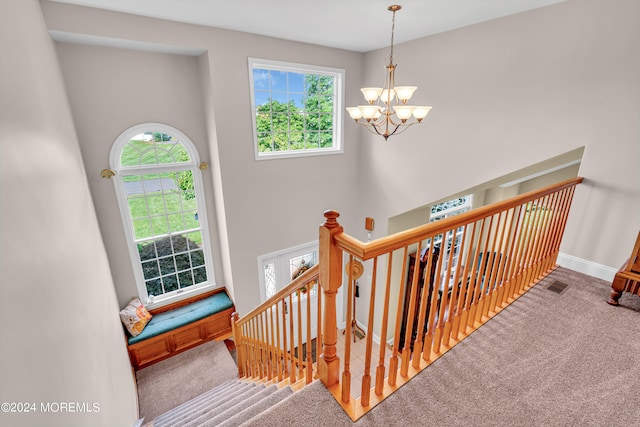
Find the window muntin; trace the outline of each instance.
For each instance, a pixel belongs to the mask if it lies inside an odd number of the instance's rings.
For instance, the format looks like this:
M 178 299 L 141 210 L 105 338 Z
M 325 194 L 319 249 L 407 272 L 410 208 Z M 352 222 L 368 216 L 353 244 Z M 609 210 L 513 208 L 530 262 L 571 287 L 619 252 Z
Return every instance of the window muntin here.
M 448 231 L 445 235 L 441 234 L 435 237 L 434 241 L 434 245 L 440 247 L 440 259 L 442 259 L 443 265 L 441 269 L 441 289 L 444 289 L 445 284 L 449 281 L 449 286 L 451 286 L 458 263 L 459 251 L 464 226 L 457 228 L 455 242 L 453 240 L 453 231 Z M 468 195 L 449 200 L 432 206 L 430 216 L 429 222 L 434 222 L 444 218 L 455 216 L 464 212 L 469 211 L 472 207 L 472 195 Z M 450 250 L 454 250 L 451 268 L 451 276 L 447 279 L 444 277 L 448 268 Z M 444 248 L 442 247 L 444 240 Z
M 272 296 L 309 268 L 314 266 L 318 261 L 318 250 L 317 242 L 316 241 L 258 257 L 259 273 L 258 279 L 260 284 L 261 299 L 264 301 Z M 312 287 L 311 292 L 305 293 L 303 297 L 309 295 L 313 297 L 317 294 L 317 289 Z M 297 300 L 295 293 L 292 299 Z
M 253 131 L 256 159 L 334 153 L 342 151 L 341 144 L 342 102 L 343 94 L 342 83 L 344 74 L 343 70 L 250 58 L 249 63 L 253 126 Z
M 177 130 L 161 124 L 148 124 L 134 127 L 124 132 L 112 147 L 111 160 L 112 168 L 116 171 L 115 184 L 140 298 L 147 303 L 159 302 L 176 297 L 184 292 L 214 286 L 213 273 L 202 189 L 201 171 L 197 167 L 199 161 L 196 149 L 188 138 Z

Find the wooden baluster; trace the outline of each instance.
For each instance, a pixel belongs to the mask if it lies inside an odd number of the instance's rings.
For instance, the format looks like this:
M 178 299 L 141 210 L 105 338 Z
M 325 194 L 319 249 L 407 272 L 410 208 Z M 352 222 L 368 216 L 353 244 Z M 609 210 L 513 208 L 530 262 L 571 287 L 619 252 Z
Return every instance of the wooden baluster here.
M 375 391 L 376 395 L 381 395 L 384 387 L 385 369 L 385 356 L 387 335 L 388 319 L 388 312 L 387 307 L 389 307 L 390 297 L 390 291 L 392 267 L 393 252 L 389 252 L 387 258 L 388 258 L 387 271 L 384 305 L 382 323 L 380 337 L 380 344 L 378 366 L 377 364 L 376 372 Z
M 537 263 L 534 277 L 538 278 L 542 278 L 546 272 L 546 257 L 548 244 L 552 233 L 553 219 L 555 214 L 557 193 L 552 193 L 547 196 L 545 203 L 545 211 L 542 224 L 543 230 L 536 251 L 536 257 Z
M 421 289 L 421 297 L 418 306 L 419 314 L 418 319 L 418 323 L 416 331 L 416 339 L 413 346 L 412 366 L 416 369 L 418 369 L 420 364 L 420 354 L 422 353 L 424 344 L 424 334 L 426 318 L 429 311 L 429 291 L 431 284 L 431 273 L 433 261 L 434 247 L 434 240 L 432 237 L 427 258 L 427 264 L 425 268 L 424 279 L 424 283 L 420 284 Z M 414 270 L 414 276 L 420 276 L 420 271 L 415 269 Z M 421 250 L 415 254 L 417 258 L 421 258 Z M 420 265 L 422 265 L 422 260 L 420 259 Z
M 462 277 L 463 282 L 462 282 L 461 286 L 464 291 L 459 299 L 458 310 L 454 324 L 454 338 L 458 339 L 459 333 L 466 334 L 467 322 L 468 314 L 472 296 L 473 278 L 471 275 L 474 270 L 474 252 L 472 247 L 476 232 L 477 221 L 475 221 L 471 224 L 472 230 L 470 233 L 470 240 L 468 244 L 469 248 L 466 259 L 464 262 L 464 271 Z
M 539 249 L 545 233 L 545 223 L 547 215 L 547 205 L 549 196 L 547 195 L 540 201 L 540 205 L 537 214 L 537 225 L 535 230 L 534 239 L 531 251 L 530 273 L 529 275 L 528 286 L 531 286 L 538 277 L 540 258 L 540 253 Z
M 423 345 L 421 350 L 423 360 L 429 362 L 431 359 L 431 353 L 439 351 L 439 347 L 434 349 L 434 344 L 437 338 L 437 332 L 436 325 L 437 321 L 438 309 L 440 302 L 439 292 L 442 267 L 444 263 L 443 251 L 441 247 L 436 265 L 436 273 L 431 277 L 430 271 L 428 278 L 429 287 L 426 292 L 431 292 L 429 312 L 427 333 L 425 336 Z M 431 236 L 432 243 L 436 236 Z M 431 256 L 433 256 L 433 251 L 431 251 Z M 443 234 L 443 240 L 445 237 Z
M 241 335 L 241 331 L 238 327 L 237 323 L 239 318 L 239 314 L 235 311 L 231 316 L 232 335 L 235 343 L 237 343 L 236 350 L 236 357 L 238 369 L 238 373 L 239 377 L 243 377 L 244 373 L 241 350 L 239 349 L 242 338 Z
M 471 250 L 467 250 L 467 245 L 466 238 L 470 224 L 466 224 L 464 229 L 463 236 L 458 259 L 458 265 L 456 269 L 455 287 L 457 292 L 456 301 L 452 309 L 455 310 L 451 324 L 451 338 L 458 340 L 460 329 L 460 322 L 467 294 L 468 276 L 469 267 L 468 262 Z M 470 234 L 473 236 L 473 230 Z
M 496 278 L 498 270 L 498 266 L 501 260 L 501 254 L 499 251 L 498 239 L 497 238 L 500 228 L 502 216 L 502 212 L 497 213 L 497 219 L 491 234 L 491 241 L 492 239 L 491 249 L 486 253 L 487 257 L 487 263 L 491 262 L 491 269 L 485 272 L 485 291 L 483 292 L 486 300 L 483 309 L 483 316 L 488 318 L 490 312 L 493 312 L 495 308 L 495 298 L 494 291 L 497 285 L 496 282 Z
M 281 300 L 283 307 L 281 316 L 282 320 L 282 327 L 281 332 L 283 345 L 282 346 L 283 351 L 282 354 L 282 364 L 283 374 L 284 378 L 289 378 L 289 372 L 290 374 L 289 365 L 289 358 L 287 338 L 287 329 L 286 318 L 288 311 L 288 307 L 286 297 Z
M 315 369 L 316 373 L 315 377 L 317 378 L 317 369 L 318 359 L 322 352 L 323 339 L 321 327 L 322 323 L 322 298 L 323 296 L 320 287 L 319 283 L 316 279 L 316 283 L 313 287 L 316 289 L 317 301 L 317 307 L 316 340 L 316 352 Z
M 267 365 L 264 353 L 265 353 L 264 345 L 262 316 L 263 312 L 257 315 L 258 330 L 256 334 L 256 339 L 258 343 L 259 353 L 259 357 L 258 355 L 260 361 L 259 365 L 260 369 L 259 373 L 258 378 L 264 378 L 266 374 L 267 369 Z
M 406 245 L 403 252 L 401 274 L 398 288 L 399 288 L 398 294 L 394 336 L 394 341 L 392 354 L 390 360 L 388 383 L 390 386 L 395 387 L 397 378 L 399 359 L 398 352 L 401 330 L 401 326 L 403 314 L 403 299 L 406 276 L 408 252 L 408 248 Z
M 528 211 L 529 207 L 529 203 L 524 203 L 520 208 L 518 235 L 516 244 L 515 267 L 513 278 L 513 282 L 511 285 L 511 299 L 515 299 L 520 293 L 520 283 L 522 282 L 522 278 L 524 267 L 524 260 L 525 246 L 527 239 L 527 234 L 529 215 Z
M 312 352 L 311 348 L 312 344 L 311 329 L 311 287 L 308 283 L 304 285 L 307 287 L 307 295 L 306 302 L 307 300 L 306 311 L 307 309 L 306 320 L 307 327 L 306 334 L 306 382 L 307 384 L 311 383 L 313 379 L 312 364 Z
M 538 250 L 538 258 L 539 258 L 537 270 L 537 278 L 540 279 L 548 272 L 547 267 L 548 246 L 553 234 L 554 217 L 557 206 L 556 204 L 558 195 L 555 193 L 548 196 L 547 205 L 547 209 L 545 214 L 543 226 L 544 230 Z
M 372 339 L 374 327 L 375 296 L 376 292 L 377 272 L 377 268 L 378 256 L 373 259 L 372 276 L 370 288 L 370 299 L 368 319 L 367 327 L 365 356 L 364 365 L 364 370 L 362 380 L 361 403 L 362 406 L 368 406 L 369 402 L 371 387 L 371 376 L 370 372 L 372 352 Z
M 441 247 L 437 273 L 435 279 L 433 294 L 433 298 L 438 298 L 438 303 L 435 309 L 437 315 L 437 319 L 434 319 L 434 331 L 432 348 L 435 353 L 440 353 L 440 348 L 442 340 L 444 316 L 448 298 L 448 284 L 453 254 L 453 247 L 449 252 L 449 259 L 447 262 L 447 269 L 444 283 L 442 283 L 442 268 L 445 262 L 446 248 Z M 442 239 L 442 244 L 443 246 L 447 245 L 447 232 L 444 232 Z M 455 237 L 455 229 L 454 231 L 454 239 Z
M 451 242 L 451 246 L 449 250 L 449 257 L 447 265 L 447 270 L 444 276 L 444 282 L 442 285 L 441 301 L 439 309 L 439 318 L 437 326 L 439 331 L 438 348 L 443 344 L 448 345 L 448 341 L 447 332 L 444 326 L 448 323 L 447 320 L 451 315 L 451 310 L 448 311 L 449 301 L 450 297 L 449 292 L 450 287 L 455 289 L 455 280 L 454 285 L 450 285 L 455 251 L 455 244 L 457 237 L 457 227 L 450 231 L 452 232 Z M 452 303 L 454 298 L 453 289 L 451 289 L 452 294 L 451 298 Z M 447 243 L 443 241 L 443 245 Z M 447 242 L 449 241 L 447 237 Z
M 533 224 L 528 243 L 525 258 L 526 273 L 520 289 L 522 294 L 529 289 L 534 278 L 532 277 L 534 260 L 534 251 L 536 242 L 540 229 L 540 221 L 541 213 L 543 212 L 541 199 L 536 199 L 535 210 L 533 214 Z
M 281 343 L 281 339 L 280 318 L 279 313 L 282 300 L 280 300 L 275 302 L 275 325 L 276 347 L 276 355 L 277 377 L 277 381 L 280 382 L 283 380 L 283 355 Z
M 353 292 L 355 285 L 353 268 L 348 268 L 348 281 L 347 300 L 346 327 L 344 333 L 345 350 L 344 351 L 344 367 L 342 375 L 342 380 L 341 399 L 343 403 L 348 403 L 350 400 L 351 374 L 350 369 L 351 343 L 353 314 Z M 354 257 L 350 254 L 349 259 L 349 266 L 353 266 Z
M 568 212 L 568 207 L 566 195 L 570 188 L 565 189 L 554 193 L 553 212 L 550 226 L 549 235 L 547 239 L 543 255 L 545 259 L 543 269 L 544 272 L 549 272 L 556 267 L 557 254 L 562 236 L 561 237 L 560 231 L 565 213 Z
M 459 306 L 462 299 L 459 292 L 461 287 L 460 278 L 460 273 L 462 265 L 463 255 L 464 257 L 467 232 L 467 226 L 465 225 L 463 229 L 463 233 L 460 244 L 457 249 L 458 257 L 452 288 L 450 301 L 448 310 L 448 314 L 444 329 L 443 343 L 445 346 L 449 346 L 451 337 L 457 337 L 457 332 L 456 330 L 457 324 L 454 323 L 458 317 L 457 314 L 457 307 Z M 452 252 L 455 250 L 453 247 Z
M 408 376 L 409 361 L 411 354 L 411 346 L 413 338 L 413 326 L 416 309 L 417 292 L 420 273 L 420 263 L 421 241 L 418 242 L 414 264 L 413 277 L 412 279 L 410 299 L 407 318 L 407 323 L 405 329 L 404 347 L 402 351 L 400 374 L 404 377 Z
M 290 359 L 291 363 L 290 368 L 290 383 L 292 384 L 297 381 L 297 364 L 295 354 L 294 322 L 293 317 L 293 302 L 292 293 L 289 296 L 289 322 L 290 344 Z
M 562 190 L 562 194 L 563 206 L 561 209 L 561 213 L 558 226 L 555 235 L 554 241 L 552 245 L 552 253 L 551 260 L 550 264 L 554 267 L 556 262 L 559 251 L 562 238 L 566 225 L 567 220 L 576 186 L 574 184 L 572 187 Z
M 514 209 L 509 209 L 505 216 L 503 227 L 506 231 L 504 234 L 505 239 L 501 244 L 501 252 L 503 255 L 503 260 L 501 270 L 499 275 L 499 279 L 500 286 L 496 303 L 496 307 L 498 306 L 504 309 L 506 301 L 506 297 L 508 293 L 509 278 L 508 273 L 512 255 L 511 250 L 513 247 L 513 242 L 512 235 L 514 227 L 514 218 L 515 214 Z
M 482 218 L 479 232 L 477 236 L 473 236 L 476 238 L 476 249 L 473 254 L 472 271 L 472 276 L 470 286 L 473 290 L 469 290 L 470 296 L 465 325 L 465 332 L 467 327 L 473 327 L 475 322 L 477 305 L 477 300 L 479 297 L 480 287 L 482 279 L 481 267 L 482 261 L 479 256 L 480 255 L 484 236 L 484 228 L 487 218 Z M 487 257 L 482 257 L 483 259 Z
M 492 215 L 489 219 L 487 234 L 484 238 L 484 245 L 478 278 L 480 285 L 478 288 L 476 311 L 474 320 L 481 323 L 486 299 L 486 291 L 488 278 L 486 272 L 489 255 L 489 242 L 491 238 L 493 227 L 493 222 L 494 216 Z
M 301 300 L 302 294 L 300 290 L 296 291 L 297 297 L 297 325 L 296 329 L 297 335 L 297 350 L 296 354 L 298 369 L 298 378 L 304 378 L 304 368 L 303 347 L 302 332 L 303 328 L 302 319 L 302 307 Z
M 257 328 L 256 326 L 257 322 L 257 318 L 254 317 L 251 321 L 251 335 L 252 357 L 252 378 L 259 378 L 259 359 L 257 341 L 256 336 L 257 338 Z
M 274 319 L 274 315 L 275 305 L 274 305 L 268 309 L 269 331 L 269 345 L 270 349 L 269 353 L 270 367 L 269 379 L 277 378 L 277 362 L 276 349 L 275 336 Z
M 337 221 L 339 214 L 335 211 L 326 211 L 324 215 L 326 219 L 324 224 L 319 228 L 320 283 L 324 292 L 325 302 L 324 306 L 325 312 L 323 319 L 323 336 L 324 340 L 323 353 L 319 358 L 318 369 L 318 376 L 326 387 L 330 387 L 339 382 L 340 361 L 336 354 L 337 334 L 336 295 L 342 283 L 342 251 L 333 241 L 333 236 L 344 231 Z

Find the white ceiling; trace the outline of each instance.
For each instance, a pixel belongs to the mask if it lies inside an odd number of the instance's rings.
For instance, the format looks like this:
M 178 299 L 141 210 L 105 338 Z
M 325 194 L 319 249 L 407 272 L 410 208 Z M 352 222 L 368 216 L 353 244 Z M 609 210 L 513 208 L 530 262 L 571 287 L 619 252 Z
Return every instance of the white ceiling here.
M 396 15 L 395 43 L 402 42 L 561 2 L 566 0 L 249 0 L 50 0 L 59 2 L 99 8 L 170 20 L 234 30 L 362 52 L 390 46 L 392 14 L 386 8 L 396 1 L 403 7 Z

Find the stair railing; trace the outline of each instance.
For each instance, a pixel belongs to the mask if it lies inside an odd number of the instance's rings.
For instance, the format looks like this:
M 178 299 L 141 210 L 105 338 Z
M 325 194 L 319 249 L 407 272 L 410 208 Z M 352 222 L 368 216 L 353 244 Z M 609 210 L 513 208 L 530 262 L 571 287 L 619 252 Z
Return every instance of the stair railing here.
M 556 262 L 575 188 L 584 179 L 575 178 L 512 198 L 365 243 L 345 233 L 337 220 L 338 211 L 325 211 L 325 221 L 319 228 L 319 262 L 240 320 L 236 312 L 232 322 L 240 377 L 293 384 L 307 383 L 319 378 L 354 421 L 359 418 L 529 289 L 556 268 Z M 352 372 L 351 339 L 345 339 L 342 361 L 337 351 L 338 331 L 336 305 L 337 292 L 345 280 L 347 301 L 353 302 L 356 280 L 369 296 L 368 311 L 365 322 L 360 325 L 365 332 L 366 347 L 362 371 Z M 350 337 L 357 322 L 350 302 L 346 308 L 345 337 Z M 311 331 L 311 292 L 317 293 L 317 334 Z M 352 389 L 352 378 L 357 374 L 362 384 L 358 391 Z M 371 279 L 368 284 L 360 280 L 365 270 Z M 343 272 L 343 258 L 346 253 L 349 260 Z
M 320 282 L 325 294 L 324 345 L 318 368 L 319 377 L 353 420 L 357 419 L 525 292 L 555 268 L 560 246 L 575 188 L 583 179 L 576 178 L 431 223 L 365 243 L 343 232 L 337 220 L 339 214 L 333 210 L 325 212 L 326 221 L 320 228 Z M 345 339 L 342 363 L 336 352 L 335 296 L 343 281 L 343 251 L 350 260 L 345 266 L 347 302 L 352 300 L 358 278 L 361 294 L 368 294 L 368 315 L 365 319 L 354 319 L 351 304 L 347 306 L 345 336 L 351 337 L 353 325 L 362 320 L 361 326 L 366 332 L 366 347 L 363 366 L 352 372 L 351 339 Z M 357 375 L 362 387 L 353 391 L 351 379 Z M 365 283 L 361 278 L 363 271 L 369 271 L 370 282 Z
M 240 319 L 238 313 L 234 313 L 232 323 L 239 377 L 278 383 L 286 380 L 290 385 L 302 380 L 308 385 L 314 378 L 316 369 L 313 354 L 319 355 L 322 340 L 319 331 L 314 335 L 312 329 L 312 295 L 317 295 L 317 325 L 321 325 L 322 313 L 322 294 L 319 290 L 318 281 L 319 266 L 316 264 L 270 298 Z

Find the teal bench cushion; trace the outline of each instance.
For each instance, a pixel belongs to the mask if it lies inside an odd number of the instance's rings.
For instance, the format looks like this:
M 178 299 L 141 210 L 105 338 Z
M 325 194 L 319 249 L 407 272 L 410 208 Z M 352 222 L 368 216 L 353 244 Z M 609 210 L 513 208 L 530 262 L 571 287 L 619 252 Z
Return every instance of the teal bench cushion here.
M 175 329 L 206 317 L 215 314 L 233 307 L 233 303 L 225 292 L 220 292 L 214 295 L 179 308 L 154 315 L 141 333 L 137 337 L 128 337 L 128 343 L 133 344 Z

